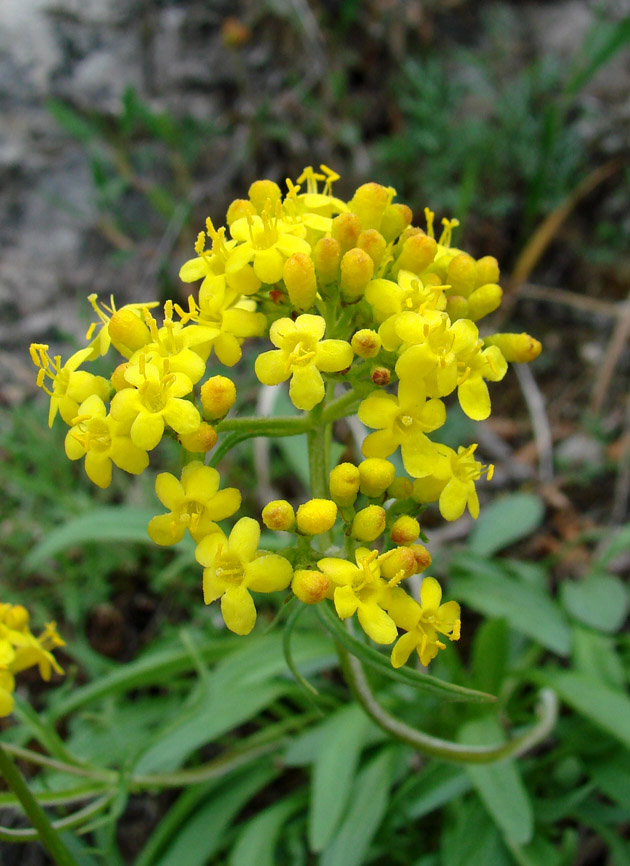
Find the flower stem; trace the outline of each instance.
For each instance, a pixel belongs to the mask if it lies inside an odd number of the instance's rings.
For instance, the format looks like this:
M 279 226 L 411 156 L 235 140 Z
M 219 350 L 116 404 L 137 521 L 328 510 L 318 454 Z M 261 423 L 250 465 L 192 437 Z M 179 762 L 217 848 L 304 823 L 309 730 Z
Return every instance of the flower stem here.
M 360 661 L 338 644 L 337 646 L 344 675 L 357 700 L 367 714 L 391 737 L 409 745 L 420 752 L 457 763 L 476 764 L 490 763 L 512 757 L 517 757 L 545 739 L 554 727 L 557 716 L 557 699 L 555 693 L 548 688 L 540 691 L 539 721 L 523 734 L 508 741 L 494 746 L 481 746 L 465 745 L 440 739 L 416 730 L 393 716 L 382 707 L 371 690 Z
M 24 810 L 38 834 L 40 840 L 57 866 L 78 866 L 77 862 L 52 826 L 45 812 L 34 797 L 29 788 L 22 774 L 2 745 L 0 743 L 0 773 L 9 787 L 21 803 Z

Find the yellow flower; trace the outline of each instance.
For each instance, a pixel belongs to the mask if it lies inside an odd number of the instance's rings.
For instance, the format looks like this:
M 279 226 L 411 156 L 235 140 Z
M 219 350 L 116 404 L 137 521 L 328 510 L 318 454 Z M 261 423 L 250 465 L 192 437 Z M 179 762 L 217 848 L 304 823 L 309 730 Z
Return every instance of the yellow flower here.
M 461 407 L 468 417 L 478 421 L 484 420 L 489 417 L 491 410 L 491 405 L 489 393 L 485 380 L 496 381 L 502 380 L 507 371 L 507 363 L 498 346 L 490 346 L 482 351 L 476 350 L 469 356 L 461 360 L 459 364 L 460 374 L 458 385 L 458 399 Z
M 272 592 L 285 589 L 289 586 L 293 573 L 290 563 L 282 556 L 257 550 L 260 537 L 260 527 L 256 520 L 244 516 L 236 523 L 228 539 L 221 533 L 214 533 L 205 537 L 196 548 L 196 560 L 205 567 L 203 579 L 204 603 L 208 604 L 221 597 L 221 611 L 227 627 L 236 634 L 245 635 L 251 632 L 256 622 L 256 609 L 250 591 L 263 592 Z
M 198 305 L 191 295 L 188 299 L 189 308 L 187 312 L 178 305 L 174 307 L 182 318 L 182 324 L 193 320 L 197 326 L 195 337 L 195 350 L 201 354 L 214 348 L 219 361 L 227 366 L 233 366 L 241 359 L 241 343 L 244 338 L 263 335 L 266 325 L 266 319 L 263 314 L 255 312 L 255 301 L 243 297 L 239 291 L 228 286 L 223 275 L 206 279 L 200 288 Z
M 444 405 L 441 400 L 433 399 L 426 401 L 422 383 L 408 378 L 399 382 L 397 397 L 383 392 L 376 392 L 361 402 L 358 411 L 358 417 L 368 427 L 376 428 L 376 432 L 369 434 L 363 442 L 362 449 L 364 456 L 386 458 L 400 446 L 405 470 L 414 477 L 422 477 L 432 473 L 439 456 L 435 445 L 425 434 L 442 426 L 446 416 Z
M 168 359 L 157 358 L 149 361 L 141 354 L 138 365 L 130 366 L 125 372 L 125 380 L 135 387 L 122 389 L 114 396 L 111 406 L 112 418 L 130 426 L 131 441 L 139 448 L 148 451 L 156 447 L 162 437 L 166 423 L 179 434 L 193 433 L 200 426 L 201 418 L 194 404 L 182 398 L 191 392 L 193 387 L 191 380 L 183 373 L 174 373 L 170 371 Z
M 34 636 L 29 627 L 29 615 L 25 608 L 20 605 L 0 603 L 0 718 L 9 715 L 14 707 L 13 693 L 15 686 L 14 674 L 36 665 L 43 679 L 49 680 L 53 669 L 62 675 L 62 669 L 50 651 L 65 644 L 55 629 L 55 623 L 48 623 L 39 638 Z
M 458 519 L 463 513 L 467 505 L 473 519 L 479 516 L 479 502 L 474 483 L 485 473 L 490 481 L 493 473 L 493 465 L 484 466 L 472 456 L 478 445 L 474 444 L 466 448 L 460 446 L 457 452 L 441 443 L 437 448 L 443 458 L 436 466 L 435 470 L 428 476 L 415 481 L 412 495 L 417 502 L 428 503 L 438 500 L 440 512 L 445 519 L 451 521 Z
M 111 483 L 112 461 L 119 468 L 132 474 L 139 474 L 147 467 L 149 462 L 146 450 L 133 443 L 129 436 L 128 428 L 116 421 L 107 411 L 103 401 L 94 394 L 80 405 L 72 426 L 65 437 L 65 450 L 69 460 L 78 460 L 85 455 L 85 471 L 91 481 L 99 487 L 106 488 Z
M 260 354 L 255 363 L 256 375 L 264 385 L 277 385 L 291 377 L 289 393 L 292 401 L 297 408 L 305 411 L 310 410 L 324 398 L 325 390 L 321 372 L 330 373 L 346 369 L 352 364 L 353 354 L 350 344 L 342 340 L 322 340 L 325 332 L 325 320 L 319 316 L 302 314 L 294 322 L 289 318 L 282 318 L 274 322 L 270 329 L 270 341 L 279 348 Z
M 146 310 L 146 320 L 150 333 L 150 340 L 130 358 L 132 364 L 137 364 L 142 353 L 147 360 L 168 359 L 169 370 L 173 373 L 184 373 L 195 385 L 203 376 L 206 369 L 206 362 L 212 346 L 208 343 L 207 334 L 204 330 L 195 326 L 186 326 L 183 322 L 173 322 L 173 301 L 167 301 L 164 306 L 164 316 L 163 327 L 158 328 L 156 320 Z
M 92 350 L 89 346 L 74 353 L 62 367 L 60 355 L 50 359 L 47 345 L 33 343 L 30 347 L 30 355 L 33 362 L 38 368 L 37 383 L 50 397 L 48 424 L 50 428 L 58 412 L 66 423 L 70 425 L 77 412 L 79 404 L 93 394 L 104 400 L 108 398 L 111 390 L 110 384 L 103 378 L 77 368 L 91 356 Z M 51 381 L 52 389 L 45 384 L 47 377 Z
M 235 240 L 225 241 L 225 228 L 215 229 L 211 219 L 207 218 L 206 222 L 207 236 L 212 239 L 212 245 L 210 250 L 206 250 L 206 232 L 200 232 L 195 243 L 195 249 L 197 257 L 187 261 L 180 269 L 179 276 L 182 281 L 187 283 L 194 282 L 203 277 L 202 289 L 210 281 L 220 276 L 223 286 L 244 294 L 254 294 L 260 287 L 261 283 L 250 265 L 246 264 L 241 268 L 226 274 L 225 270 L 227 262 L 231 252 L 237 245 Z
M 436 276 L 432 274 L 425 275 L 422 281 L 417 275 L 407 270 L 402 270 L 398 273 L 397 282 L 383 278 L 372 280 L 367 286 L 365 292 L 365 298 L 371 306 L 376 320 L 379 324 L 403 312 L 421 313 L 426 309 L 442 311 L 446 306 L 446 299 L 443 287 Z
M 155 484 L 156 495 L 170 513 L 153 517 L 148 525 L 148 533 L 152 540 L 161 545 L 177 544 L 184 536 L 186 528 L 197 542 L 210 533 L 220 531 L 215 521 L 220 521 L 234 514 L 241 505 L 241 494 L 235 487 L 219 490 L 220 476 L 217 470 L 204 464 L 200 461 L 193 461 L 184 467 L 181 474 L 181 481 L 169 473 L 158 473 Z
M 441 605 L 442 591 L 438 581 L 431 577 L 425 577 L 421 583 L 420 605 L 403 590 L 397 588 L 392 591 L 389 598 L 388 610 L 398 626 L 407 632 L 400 637 L 393 649 L 391 657 L 392 665 L 397 668 L 405 664 L 412 652 L 416 650 L 422 664 L 427 665 L 445 645 L 438 638 L 438 633 L 446 635 L 451 640 L 458 640 L 460 635 L 460 607 L 457 602 L 451 601 Z
M 289 223 L 281 218 L 282 209 L 278 201 L 275 215 L 270 201 L 260 216 L 247 216 L 232 223 L 230 230 L 232 237 L 240 243 L 231 251 L 226 264 L 226 275 L 240 271 L 247 264 L 252 261 L 254 272 L 262 283 L 272 284 L 282 280 L 284 260 L 295 253 L 310 255 L 311 247 L 304 238 L 305 228 L 301 223 Z
M 86 339 L 90 341 L 90 352 L 89 359 L 93 360 L 100 356 L 106 355 L 112 343 L 124 358 L 129 359 L 138 346 L 131 348 L 126 343 L 119 340 L 115 328 L 112 336 L 110 329 L 112 317 L 117 313 L 130 312 L 138 318 L 140 325 L 144 322 L 145 310 L 159 306 L 159 302 L 134 303 L 125 305 L 117 310 L 112 294 L 109 305 L 102 303 L 99 308 L 97 295 L 93 293 L 87 297 L 101 323 L 98 333 L 94 337 L 94 331 L 98 327 L 98 323 L 92 323 L 88 329 Z
M 378 551 L 371 551 L 366 548 L 358 548 L 355 554 L 357 564 L 336 558 L 325 558 L 318 561 L 318 567 L 336 586 L 333 597 L 336 610 L 341 619 L 350 618 L 356 611 L 361 626 L 371 639 L 380 644 L 390 644 L 396 639 L 397 632 L 395 623 L 383 608 L 388 591 L 387 583 L 381 579 L 378 558 Z

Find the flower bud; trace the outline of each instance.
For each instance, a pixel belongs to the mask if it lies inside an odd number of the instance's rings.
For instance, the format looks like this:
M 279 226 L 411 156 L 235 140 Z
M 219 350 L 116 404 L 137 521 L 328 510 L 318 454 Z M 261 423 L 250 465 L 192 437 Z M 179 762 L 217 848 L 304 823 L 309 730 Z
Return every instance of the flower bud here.
M 178 440 L 185 450 L 194 453 L 206 453 L 212 449 L 216 444 L 218 437 L 214 427 L 209 423 L 202 421 L 199 427 L 191 433 L 183 434 L 179 434 Z
M 477 271 L 477 285 L 491 284 L 498 283 L 500 274 L 498 262 L 496 258 L 492 256 L 485 256 L 476 261 Z
M 374 266 L 372 260 L 364 250 L 358 248 L 354 248 L 345 253 L 341 261 L 341 279 L 340 284 L 343 295 L 350 300 L 359 299 L 363 293 L 367 284 L 373 278 Z
M 501 303 L 503 293 L 501 287 L 497 284 L 486 284 L 474 290 L 468 298 L 468 317 L 474 321 L 477 321 L 497 309 Z
M 130 362 L 123 362 L 116 367 L 113 372 L 110 380 L 116 392 L 133 386 L 126 380 L 125 375 L 130 366 Z
M 329 487 L 331 497 L 336 504 L 342 507 L 352 506 L 359 492 L 360 478 L 358 466 L 347 462 L 338 465 L 331 470 L 329 477 Z
M 252 202 L 246 199 L 236 199 L 229 205 L 226 216 L 226 221 L 229 227 L 238 219 L 245 218 L 248 216 L 253 216 L 256 214 L 256 210 Z
M 377 332 L 370 329 L 362 329 L 355 333 L 352 338 L 351 345 L 355 354 L 362 358 L 373 358 L 379 353 L 381 346 L 381 339 Z
M 319 240 L 313 249 L 313 259 L 318 279 L 321 285 L 326 285 L 338 279 L 339 275 L 339 268 L 341 257 L 341 247 L 339 241 L 333 237 L 324 237 Z
M 416 562 L 416 568 L 415 573 L 420 573 L 428 568 L 432 562 L 432 558 L 428 550 L 423 545 L 417 544 L 409 546 L 409 550 L 413 552 Z
M 407 547 L 399 547 L 386 553 L 379 557 L 379 563 L 381 576 L 388 580 L 393 580 L 397 583 L 402 580 L 411 576 L 416 570 L 416 560 L 413 551 Z
M 356 513 L 352 523 L 351 533 L 354 538 L 360 541 L 367 542 L 372 542 L 382 534 L 385 528 L 386 522 L 386 512 L 382 507 L 375 505 L 370 505 Z
M 332 220 L 331 229 L 332 238 L 339 243 L 341 252 L 344 253 L 350 249 L 355 247 L 357 239 L 361 231 L 361 223 L 359 217 L 352 213 L 344 213 L 337 216 Z
M 151 335 L 149 329 L 137 312 L 124 308 L 114 312 L 109 320 L 108 331 L 113 343 L 123 355 L 130 357 L 134 352 L 147 345 L 151 340 Z
M 493 346 L 498 346 L 506 361 L 510 362 L 525 363 L 532 361 L 539 355 L 542 349 L 541 343 L 530 335 L 524 332 L 519 334 L 513 333 L 500 333 L 484 338 L 484 346 Z
M 437 244 L 435 240 L 422 232 L 418 231 L 418 233 L 411 235 L 404 241 L 401 252 L 392 268 L 393 275 L 396 276 L 400 270 L 409 270 L 416 274 L 422 273 L 433 261 L 437 252 Z
M 231 16 L 224 19 L 221 26 L 221 37 L 224 45 L 228 48 L 237 48 L 248 42 L 251 37 L 252 33 L 251 29 L 235 16 Z
M 275 500 L 266 504 L 262 511 L 262 519 L 264 524 L 268 529 L 276 531 L 290 531 L 293 527 L 295 523 L 295 513 L 291 504 L 285 500 Z
M 314 304 L 317 292 L 317 284 L 314 263 L 310 257 L 304 253 L 296 252 L 285 261 L 283 269 L 283 277 L 292 305 L 302 311 L 308 310 Z
M 388 188 L 373 182 L 361 185 L 357 190 L 348 204 L 350 211 L 358 216 L 363 229 L 379 228 L 383 215 L 395 192 L 392 188 Z
M 456 320 L 468 317 L 468 300 L 460 295 L 449 295 L 446 300 L 446 312 L 453 323 Z
M 396 477 L 388 488 L 387 493 L 388 498 L 392 498 L 400 500 L 408 498 L 412 495 L 413 489 L 413 483 L 410 478 L 402 477 Z
M 471 294 L 477 284 L 477 267 L 473 258 L 466 253 L 462 252 L 454 257 L 449 263 L 446 274 L 446 282 L 452 287 L 453 293 L 459 294 L 466 298 Z
M 383 236 L 375 229 L 368 229 L 361 232 L 356 243 L 357 248 L 363 249 L 368 254 L 372 260 L 375 268 L 378 268 L 382 260 L 386 250 L 387 244 Z
M 388 244 L 396 239 L 411 223 L 413 216 L 411 208 L 404 204 L 390 204 L 385 210 L 381 222 L 380 231 Z
M 330 587 L 330 579 L 320 571 L 310 570 L 295 570 L 291 586 L 292 590 L 299 600 L 307 604 L 315 604 L 325 599 Z
M 299 532 L 306 535 L 314 535 L 324 533 L 328 531 L 334 526 L 337 516 L 337 506 L 333 501 L 325 499 L 313 499 L 299 506 L 297 513 L 297 527 Z
M 10 629 L 19 630 L 28 624 L 29 620 L 29 614 L 26 608 L 21 605 L 12 605 L 6 613 L 4 617 L 4 624 Z
M 381 366 L 373 368 L 371 375 L 372 382 L 380 387 L 386 387 L 390 382 L 391 378 L 391 374 L 389 369 Z
M 394 480 L 395 476 L 395 468 L 392 463 L 382 458 L 367 458 L 360 463 L 358 467 L 360 478 L 360 492 L 369 497 L 374 498 L 382 495 Z
M 201 387 L 200 395 L 203 412 L 208 418 L 215 419 L 224 417 L 235 402 L 236 398 L 236 390 L 234 382 L 228 378 L 220 375 L 210 377 Z
M 413 517 L 406 515 L 401 515 L 393 524 L 390 531 L 390 537 L 393 543 L 400 545 L 409 545 L 416 541 L 420 534 L 420 526 L 418 521 Z
M 251 184 L 248 191 L 248 195 L 251 202 L 260 215 L 269 199 L 275 207 L 275 203 L 281 199 L 282 195 L 280 187 L 274 182 L 270 180 L 257 180 Z

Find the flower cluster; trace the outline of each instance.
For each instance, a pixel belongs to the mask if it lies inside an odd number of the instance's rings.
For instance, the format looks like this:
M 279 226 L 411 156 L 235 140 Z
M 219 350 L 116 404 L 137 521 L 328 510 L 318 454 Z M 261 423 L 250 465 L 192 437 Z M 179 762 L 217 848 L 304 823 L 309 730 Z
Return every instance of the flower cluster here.
M 48 623 L 39 638 L 34 636 L 29 627 L 29 613 L 23 606 L 0 602 L 0 718 L 11 714 L 14 706 L 15 674 L 37 665 L 41 676 L 46 681 L 50 680 L 52 670 L 59 674 L 64 673 L 52 653 L 53 649 L 64 646 L 64 641 L 59 637 L 54 623 Z
M 64 446 L 70 460 L 85 458 L 86 475 L 101 488 L 110 485 L 113 465 L 135 475 L 148 467 L 150 454 L 165 434 L 179 440 L 185 456 L 182 475 L 158 474 L 155 493 L 168 511 L 151 519 L 148 532 L 158 545 L 177 544 L 188 530 L 197 545 L 196 558 L 203 567 L 204 602 L 219 600 L 226 626 L 240 635 L 251 631 L 257 619 L 253 593 L 288 589 L 305 604 L 332 601 L 340 619 L 356 618 L 374 642 L 393 646 L 392 664 L 402 666 L 415 648 L 424 665 L 460 633 L 460 608 L 454 600 L 441 605 L 441 589 L 433 577 L 423 578 L 418 600 L 403 587 L 407 578 L 425 571 L 431 561 L 416 517 L 433 501 L 446 521 L 480 513 L 476 482 L 493 471 L 475 458 L 475 444 L 453 450 L 433 435 L 446 423 L 447 401 L 455 395 L 463 412 L 477 422 L 491 413 L 490 384 L 504 379 L 509 363 L 534 360 L 541 345 L 527 334 L 481 334 L 477 323 L 500 306 L 499 267 L 493 256 L 476 259 L 450 244 L 457 221 L 444 219 L 439 237 L 434 230 L 434 213 L 425 209 L 425 228 L 413 225 L 412 209 L 394 201 L 395 190 L 375 183 L 363 184 L 347 202 L 332 194 L 336 173 L 322 165 L 319 172 L 307 167 L 297 181 L 286 180 L 286 193 L 271 179 L 253 182 L 246 199 L 236 199 L 228 208 L 225 227 L 216 228 L 209 218 L 195 245 L 195 255 L 180 268 L 181 281 L 201 284 L 183 307 L 168 300 L 160 323 L 154 316 L 155 303 L 102 306 L 89 297 L 98 319 L 87 334 L 88 345 L 63 364 L 43 344 L 30 347 L 40 384 L 50 396 L 50 424 L 58 414 L 69 427 Z M 250 436 L 309 433 L 313 498 L 298 507 L 284 500 L 267 503 L 261 516 L 267 530 L 288 532 L 286 547 L 273 554 L 259 549 L 261 525 L 250 517 L 241 517 L 229 532 L 218 525 L 239 510 L 242 496 L 235 488 L 220 489 L 220 473 L 203 458 L 218 443 L 221 456 L 233 443 L 223 437 L 239 430 L 234 442 Z M 288 382 L 289 397 L 301 415 L 277 425 L 257 418 L 225 418 L 237 399 L 235 384 L 219 371 L 241 361 L 243 340 L 252 336 L 270 339 L 255 361 L 255 375 L 264 386 Z M 355 413 L 367 429 L 361 447 L 363 459 L 326 466 L 327 442 L 333 422 Z M 108 380 L 84 369 L 114 348 L 119 356 Z M 406 475 L 398 474 L 390 458 L 399 451 Z

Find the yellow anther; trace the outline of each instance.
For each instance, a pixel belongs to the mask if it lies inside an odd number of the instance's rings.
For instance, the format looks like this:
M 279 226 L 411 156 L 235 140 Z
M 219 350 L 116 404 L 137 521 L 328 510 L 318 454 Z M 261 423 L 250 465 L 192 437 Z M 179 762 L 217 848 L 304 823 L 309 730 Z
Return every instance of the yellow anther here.
M 458 219 L 455 218 L 451 219 L 443 218 L 442 220 L 443 230 L 438 242 L 440 244 L 449 248 L 451 242 L 452 234 L 452 230 L 460 224 Z
M 198 235 L 194 247 L 195 251 L 199 257 L 204 254 L 206 237 L 205 232 L 201 231 Z
M 400 420 L 403 425 L 407 427 L 411 426 L 413 423 L 413 419 L 411 416 L 407 415 L 402 415 L 404 416 L 401 416 Z
M 424 212 L 426 222 L 427 226 L 427 233 L 429 237 L 434 238 L 434 220 L 435 216 L 434 212 L 429 209 L 431 208 L 425 207 Z

